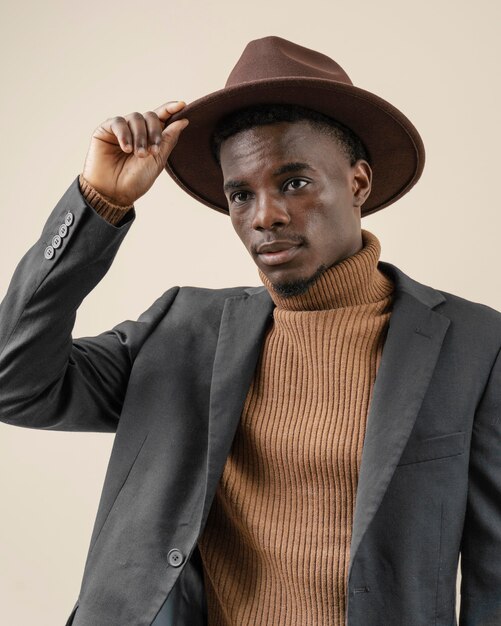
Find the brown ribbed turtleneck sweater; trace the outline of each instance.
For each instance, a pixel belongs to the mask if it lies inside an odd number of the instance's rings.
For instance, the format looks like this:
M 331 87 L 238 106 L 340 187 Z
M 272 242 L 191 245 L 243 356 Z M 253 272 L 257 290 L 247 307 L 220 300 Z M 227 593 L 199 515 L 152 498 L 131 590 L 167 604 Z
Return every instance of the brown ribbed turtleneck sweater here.
M 391 312 L 393 282 L 377 268 L 381 245 L 374 234 L 362 229 L 363 246 L 360 251 L 328 269 L 303 295 L 285 299 L 276 295 L 264 273 L 259 274 L 275 303 L 274 322 L 267 333 L 254 377 L 245 402 L 239 426 L 217 490 L 199 546 L 203 560 L 210 626 L 320 626 L 344 626 L 346 589 L 353 514 L 368 409 Z
M 367 414 L 391 312 L 393 283 L 377 266 L 381 249 L 376 235 L 362 229 L 363 249 L 327 270 L 303 295 L 285 299 L 278 296 L 264 274 L 258 272 L 275 303 L 274 322 L 267 332 L 254 377 L 244 405 L 239 426 L 204 529 L 198 543 L 204 567 L 209 626 L 344 626 L 349 552 L 355 500 Z M 112 206 L 80 177 L 80 186 L 88 202 L 108 221 L 117 224 L 131 207 Z

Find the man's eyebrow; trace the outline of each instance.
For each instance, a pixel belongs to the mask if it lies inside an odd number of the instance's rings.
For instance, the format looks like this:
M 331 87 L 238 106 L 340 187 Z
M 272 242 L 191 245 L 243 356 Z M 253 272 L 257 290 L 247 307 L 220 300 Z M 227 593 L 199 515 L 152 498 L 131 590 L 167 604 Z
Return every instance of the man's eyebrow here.
M 291 173 L 300 171 L 305 170 L 314 171 L 313 167 L 306 163 L 300 162 L 291 162 L 283 165 L 273 172 L 273 176 L 279 176 L 285 173 Z
M 233 189 L 244 187 L 248 185 L 249 184 L 245 181 L 241 180 L 228 180 L 224 185 L 223 189 L 226 191 Z
M 273 177 L 279 176 L 285 173 L 292 173 L 305 170 L 314 171 L 314 168 L 306 163 L 300 162 L 290 162 L 281 166 L 273 172 Z M 232 189 L 241 188 L 246 186 L 249 184 L 244 180 L 228 180 L 224 185 L 224 191 L 228 191 Z

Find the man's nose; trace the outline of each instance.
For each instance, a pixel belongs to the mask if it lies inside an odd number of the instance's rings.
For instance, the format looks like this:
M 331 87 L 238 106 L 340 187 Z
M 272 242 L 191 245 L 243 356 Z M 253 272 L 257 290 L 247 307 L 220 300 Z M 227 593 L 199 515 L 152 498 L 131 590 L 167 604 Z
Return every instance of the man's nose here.
M 284 199 L 275 197 L 270 194 L 261 194 L 256 198 L 255 207 L 255 213 L 253 219 L 253 228 L 256 230 L 266 230 L 289 224 L 291 218 Z

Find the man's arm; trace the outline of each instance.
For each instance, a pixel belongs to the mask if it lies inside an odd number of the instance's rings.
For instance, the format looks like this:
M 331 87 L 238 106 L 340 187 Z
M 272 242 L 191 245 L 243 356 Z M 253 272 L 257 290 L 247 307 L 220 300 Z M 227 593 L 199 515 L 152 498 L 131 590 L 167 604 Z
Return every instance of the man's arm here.
M 22 258 L 15 271 L 4 299 L 0 304 L 0 421 L 24 427 L 58 430 L 112 432 L 116 429 L 131 368 L 138 350 L 165 314 L 176 295 L 178 288 L 169 289 L 135 321 L 128 320 L 95 337 L 85 337 L 73 340 L 71 335 L 78 307 L 87 294 L 98 284 L 108 270 L 124 238 L 135 218 L 134 208 L 128 211 L 119 227 L 111 224 L 86 203 L 76 178 L 49 216 L 39 239 Z M 57 234 L 61 240 L 50 256 L 45 251 Z M 58 235 L 61 224 L 66 225 L 65 237 Z
M 137 113 L 107 119 L 94 130 L 82 175 L 71 184 L 46 221 L 39 239 L 28 251 L 17 266 L 5 297 L 0 304 L 0 420 L 6 423 L 34 428 L 81 431 L 116 431 L 131 368 L 138 350 L 165 314 L 177 294 L 177 287 L 166 292 L 135 322 L 128 320 L 97 336 L 71 340 L 76 312 L 83 299 L 99 282 L 108 270 L 121 243 L 135 218 L 134 202 L 148 191 L 158 176 L 188 120 L 169 121 L 170 117 L 184 106 L 183 101 L 166 103 L 142 116 Z
M 491 371 L 488 382 L 475 416 L 471 443 L 467 508 L 461 548 L 461 589 L 460 626 L 488 626 L 501 625 L 501 349 Z

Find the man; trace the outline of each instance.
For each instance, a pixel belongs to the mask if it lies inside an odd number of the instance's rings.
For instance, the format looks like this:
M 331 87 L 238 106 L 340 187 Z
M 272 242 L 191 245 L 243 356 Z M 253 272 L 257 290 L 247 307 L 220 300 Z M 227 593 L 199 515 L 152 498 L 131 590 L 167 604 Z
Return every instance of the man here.
M 274 36 L 249 43 L 224 88 L 191 104 L 168 103 L 151 112 L 108 119 L 95 130 L 83 170 L 49 216 L 39 240 L 20 261 L 0 309 L 0 419 L 9 424 L 54 430 L 116 432 L 78 600 L 66 626 L 269 625 L 425 626 L 455 624 L 455 587 L 459 553 L 462 567 L 460 626 L 501 625 L 501 313 L 417 282 L 390 263 L 380 262 L 380 240 L 360 226 L 361 217 L 389 205 L 408 191 L 421 175 L 425 154 L 418 133 L 404 115 L 378 97 L 352 85 L 344 71 L 330 58 Z M 173 287 L 162 294 L 135 322 L 125 321 L 97 337 L 71 338 L 77 306 L 108 270 L 135 217 L 134 203 L 149 189 L 164 167 L 186 191 L 212 208 L 229 213 L 234 229 L 255 261 L 264 286 L 215 290 Z

